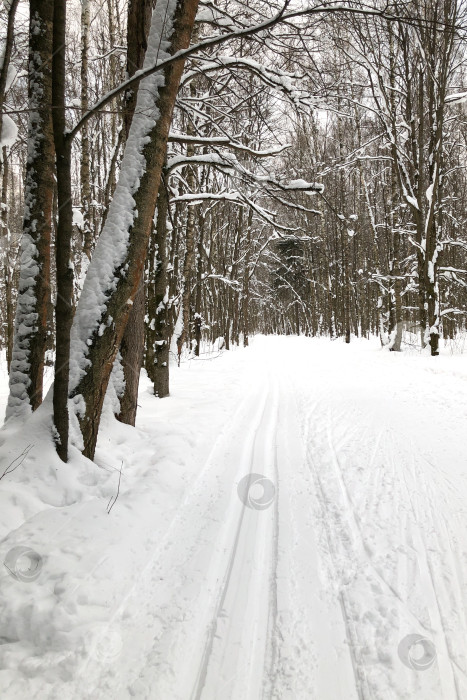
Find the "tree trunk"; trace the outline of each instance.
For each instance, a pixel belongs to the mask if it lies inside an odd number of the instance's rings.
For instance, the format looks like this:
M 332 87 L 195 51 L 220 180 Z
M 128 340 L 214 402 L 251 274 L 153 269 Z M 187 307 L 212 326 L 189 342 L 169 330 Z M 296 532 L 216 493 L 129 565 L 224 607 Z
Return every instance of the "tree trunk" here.
M 393 257 L 390 272 L 393 276 L 391 284 L 393 311 L 393 327 L 390 331 L 390 351 L 400 352 L 401 348 L 403 324 L 402 309 L 402 285 L 400 259 L 400 233 L 397 225 L 396 214 L 395 212 L 398 201 L 397 192 L 397 174 L 396 163 L 393 158 L 391 165 L 391 201 L 390 199 L 391 210 L 389 217 L 391 230 L 390 235 Z M 392 24 L 388 21 L 389 43 L 389 51 L 390 73 L 389 78 L 391 89 L 389 97 L 392 114 L 396 115 L 396 99 L 395 82 L 396 60 L 395 54 L 393 28 Z
M 248 347 L 249 343 L 249 325 L 250 321 L 249 316 L 250 294 L 250 271 L 251 249 L 251 236 L 252 214 L 252 210 L 250 209 L 247 226 L 246 249 L 244 264 L 242 299 L 243 340 L 244 347 Z
M 350 316 L 350 284 L 349 273 L 348 250 L 348 237 L 346 229 L 342 224 L 341 226 L 342 259 L 343 275 L 343 289 L 342 293 L 343 309 L 343 318 L 345 338 L 345 342 L 349 344 L 351 339 Z
M 84 223 L 82 233 L 82 246 L 83 252 L 87 259 L 91 259 L 92 247 L 91 202 L 90 171 L 89 146 L 89 134 L 88 123 L 84 123 L 81 133 L 81 150 L 80 173 L 81 203 Z M 81 0 L 81 110 L 82 114 L 86 113 L 89 109 L 88 67 L 89 28 L 90 24 L 90 0 Z
M 70 381 L 70 393 L 83 438 L 83 454 L 92 459 L 94 455 L 102 407 L 111 371 L 144 268 L 148 244 L 165 156 L 173 109 L 185 61 L 181 59 L 169 65 L 164 71 L 164 86 L 160 87 L 160 75 L 156 73 L 143 79 L 138 90 L 137 106 L 124 152 L 120 177 L 109 210 L 105 225 L 97 244 L 86 278 L 76 313 L 72 331 L 74 348 Z M 168 46 L 169 56 L 188 46 L 198 5 L 197 0 L 180 0 L 174 5 L 166 0 L 159 0 L 153 13 L 145 64 L 152 66 L 156 58 L 167 55 L 161 46 Z M 97 299 L 96 303 L 89 309 L 90 299 Z M 105 261 L 106 273 L 101 272 Z
M 3 165 L 2 182 L 2 195 L 1 200 L 2 204 L 1 219 L 1 223 L 2 231 L 1 235 L 5 248 L 4 264 L 5 294 L 6 328 L 6 349 L 7 371 L 10 372 L 13 350 L 14 324 L 14 310 L 13 299 L 14 277 L 14 263 L 11 257 L 11 241 L 8 220 L 8 208 L 7 204 L 8 184 L 9 169 L 7 155 L 7 146 L 2 147 L 2 161 Z
M 179 363 L 184 344 L 189 346 L 190 340 L 191 300 L 191 286 L 192 282 L 193 266 L 195 255 L 195 228 L 196 212 L 197 206 L 193 203 L 188 203 L 185 245 L 185 255 L 183 269 L 182 292 L 181 296 L 182 312 L 182 331 L 177 340 L 178 357 Z M 196 172 L 194 167 L 188 166 L 186 178 L 189 193 L 194 193 L 196 186 Z M 196 79 L 192 79 L 190 83 L 190 97 L 195 98 L 197 93 L 196 86 Z M 195 136 L 196 134 L 193 123 L 188 120 L 187 129 L 188 136 Z M 187 157 L 192 157 L 195 153 L 195 148 L 193 144 L 188 143 L 187 148 Z M 197 37 L 197 33 L 195 29 L 195 41 Z
M 159 189 L 156 226 L 152 234 L 153 240 L 150 249 L 151 259 L 149 263 L 150 268 L 148 284 L 148 315 L 146 368 L 149 376 L 154 386 L 154 395 L 162 398 L 169 395 L 169 359 L 170 341 L 169 304 L 169 289 L 167 271 L 167 229 L 168 199 L 166 186 L 163 180 Z
M 120 400 L 120 412 L 117 417 L 121 422 L 131 425 L 135 425 L 140 372 L 142 365 L 144 353 L 144 334 L 145 297 L 144 280 L 143 278 L 132 305 L 120 347 L 122 368 L 124 373 L 125 387 L 123 395 Z M 127 60 L 127 71 L 129 78 L 143 66 L 151 20 L 152 0 L 131 0 L 128 8 L 127 43 L 128 47 Z M 128 137 L 129 132 L 136 105 L 136 91 L 129 91 L 126 96 L 126 102 L 124 116 L 124 140 Z
M 55 243 L 56 253 L 56 279 L 57 295 L 55 307 L 56 351 L 53 393 L 53 413 L 57 453 L 64 462 L 68 460 L 68 440 L 69 428 L 67 399 L 68 395 L 70 348 L 70 335 L 73 313 L 73 272 L 71 264 L 72 210 L 71 166 L 71 141 L 66 135 L 65 101 L 66 79 L 65 49 L 66 45 L 66 0 L 55 0 L 53 18 L 52 103 L 55 107 L 52 111 L 56 162 L 58 218 Z
M 188 204 L 185 244 L 185 253 L 183 269 L 182 296 L 182 320 L 183 324 L 182 331 L 177 340 L 177 344 L 179 360 L 185 343 L 189 348 L 190 338 L 190 325 L 191 289 L 193 266 L 195 254 L 195 228 L 196 208 L 194 204 Z M 194 167 L 188 166 L 186 179 L 190 193 L 195 192 L 196 182 Z M 194 156 L 195 147 L 188 143 L 187 150 L 187 157 Z M 190 133 L 190 129 L 186 129 Z
M 140 374 L 144 352 L 144 323 L 145 301 L 144 279 L 142 277 L 140 285 L 134 299 L 127 325 L 120 345 L 121 361 L 124 374 L 125 388 L 120 401 L 120 413 L 116 416 L 119 421 L 129 425 L 135 425 Z
M 14 42 L 14 23 L 19 0 L 12 0 L 8 7 L 7 28 L 3 48 L 3 60 L 0 69 L 0 134 L 2 127 L 2 116 L 8 75 L 8 71 L 10 64 L 11 54 Z M 3 162 L 0 158 L 0 175 L 2 174 Z
M 204 218 L 202 214 L 199 215 L 199 233 L 197 259 L 196 297 L 195 302 L 195 340 L 196 344 L 194 349 L 195 355 L 199 357 L 200 353 L 202 337 L 202 328 L 203 324 L 202 307 L 203 275 L 202 277 L 203 267 L 204 231 Z
M 35 410 L 42 401 L 44 359 L 47 340 L 47 314 L 50 291 L 50 253 L 54 172 L 54 149 L 52 119 L 50 106 L 52 102 L 52 76 L 53 0 L 30 0 L 30 17 L 28 77 L 29 118 L 28 137 L 28 154 L 25 184 L 25 201 L 21 250 L 20 279 L 16 313 L 7 416 L 18 415 L 30 407 Z

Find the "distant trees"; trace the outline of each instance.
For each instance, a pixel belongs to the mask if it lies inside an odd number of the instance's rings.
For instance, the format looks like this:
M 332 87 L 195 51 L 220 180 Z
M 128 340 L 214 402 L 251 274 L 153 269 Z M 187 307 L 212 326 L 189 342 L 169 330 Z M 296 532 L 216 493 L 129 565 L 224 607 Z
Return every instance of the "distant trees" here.
M 423 344 L 429 343 L 432 355 L 438 355 L 440 316 L 440 305 L 438 267 L 442 248 L 443 190 L 445 183 L 446 100 L 449 88 L 458 70 L 460 44 L 457 32 L 458 3 L 450 0 L 434 0 L 412 6 L 418 13 L 408 24 L 401 21 L 394 23 L 367 20 L 357 27 L 357 61 L 364 69 L 371 88 L 376 114 L 389 148 L 396 177 L 399 199 L 409 208 L 414 227 L 414 234 L 411 240 L 416 252 L 419 316 Z M 398 233 L 393 240 L 398 245 Z M 383 45 L 389 49 L 386 54 Z M 403 12 L 410 12 L 410 7 Z
M 452 333 L 452 320 L 465 324 L 465 259 L 460 263 L 459 254 L 466 247 L 458 222 L 464 219 L 465 193 L 463 124 L 452 108 L 464 97 L 457 95 L 458 85 L 463 85 L 465 54 L 459 31 L 461 25 L 460 6 L 452 1 L 431 0 L 425 3 L 397 6 L 398 19 L 366 17 L 344 22 L 337 17 L 330 25 L 331 41 L 318 79 L 330 110 L 325 124 L 311 122 L 296 131 L 297 146 L 293 158 L 305 173 L 311 162 L 319 160 L 318 175 L 325 185 L 324 226 L 317 220 L 309 229 L 315 240 L 310 246 L 314 256 L 320 256 L 330 274 L 327 302 L 324 279 L 311 280 L 318 294 L 317 307 L 322 312 L 330 303 L 337 333 L 349 338 L 349 328 L 355 333 L 378 332 L 390 349 L 400 350 L 403 328 L 419 329 L 421 346 L 428 345 L 433 356 L 439 353 L 439 335 Z M 333 321 L 328 318 L 322 329 L 330 333 Z M 309 153 L 308 167 L 297 151 Z M 443 310 L 445 296 L 452 298 Z

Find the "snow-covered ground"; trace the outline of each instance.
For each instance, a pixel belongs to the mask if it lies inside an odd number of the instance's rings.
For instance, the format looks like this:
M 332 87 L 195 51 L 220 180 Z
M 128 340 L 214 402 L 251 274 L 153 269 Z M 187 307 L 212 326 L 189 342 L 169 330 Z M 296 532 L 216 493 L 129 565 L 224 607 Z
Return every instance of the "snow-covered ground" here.
M 444 355 L 438 358 L 381 351 L 376 341 L 341 342 L 318 339 L 258 337 L 250 348 L 192 362 L 172 371 L 172 397 L 160 401 L 151 396 L 146 378 L 142 382 L 137 430 L 105 420 L 94 465 L 75 452 L 65 466 L 55 456 L 43 434 L 51 418 L 45 404 L 17 434 L 10 428 L 0 433 L 0 477 L 10 463 L 10 472 L 0 482 L 0 559 L 5 562 L 0 578 L 0 697 L 9 700 L 29 698 L 192 700 L 451 700 L 467 698 L 467 355 Z M 12 461 L 28 448 L 26 460 Z M 3 385 L 0 396 L 4 406 L 7 391 Z

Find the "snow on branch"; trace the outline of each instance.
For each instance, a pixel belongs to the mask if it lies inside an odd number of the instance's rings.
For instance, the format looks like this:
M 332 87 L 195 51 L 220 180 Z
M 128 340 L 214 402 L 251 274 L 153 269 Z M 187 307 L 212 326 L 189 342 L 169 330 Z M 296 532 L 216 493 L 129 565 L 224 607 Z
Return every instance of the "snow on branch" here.
M 258 175 L 248 170 L 234 158 L 230 156 L 213 153 L 188 156 L 182 154 L 173 156 L 167 160 L 167 172 L 189 165 L 206 165 L 215 167 L 220 169 L 228 174 L 237 174 L 264 186 L 270 186 L 285 192 L 290 191 L 299 191 L 309 193 L 322 193 L 324 190 L 324 185 L 320 183 L 311 183 L 302 179 L 298 179 L 289 181 L 280 181 L 275 179 L 268 175 Z
M 209 1 L 205 3 L 201 3 L 196 18 L 196 22 L 199 23 L 211 24 L 218 28 L 228 29 L 229 31 L 234 32 L 240 27 L 239 23 L 235 20 L 226 12 Z
M 297 89 L 294 85 L 294 81 L 299 81 L 303 80 L 303 75 L 299 74 L 292 74 L 266 66 L 252 59 L 243 57 L 219 56 L 207 63 L 203 63 L 202 60 L 198 59 L 196 69 L 186 72 L 183 79 L 183 84 L 187 83 L 201 73 L 206 74 L 224 69 L 237 69 L 246 70 L 257 75 L 267 86 L 277 89 L 286 94 L 296 103 L 304 99 L 310 99 L 309 92 Z
M 461 104 L 467 101 L 467 92 L 463 92 L 461 93 L 457 93 L 450 95 L 445 98 L 445 104 L 449 105 L 460 104 Z
M 223 146 L 246 153 L 252 156 L 261 158 L 274 156 L 279 154 L 288 148 L 290 148 L 290 144 L 286 144 L 277 148 L 258 151 L 250 148 L 228 137 L 216 136 L 211 137 L 191 136 L 181 134 L 171 133 L 169 136 L 169 142 L 184 144 L 202 145 Z
M 199 203 L 203 201 L 228 201 L 242 204 L 244 203 L 238 192 L 223 192 L 219 193 L 205 192 L 203 193 L 188 193 L 181 195 L 177 195 L 170 199 L 171 203 L 180 202 L 187 202 L 191 204 Z
M 455 308 L 450 308 L 448 309 L 443 310 L 440 312 L 440 316 L 444 316 L 448 314 L 465 315 L 467 312 L 466 310 L 463 310 Z
M 292 0 L 285 0 L 281 9 L 270 18 L 260 23 L 206 39 L 187 48 L 179 51 L 168 57 L 160 59 L 138 71 L 130 78 L 124 81 L 101 97 L 81 118 L 73 128 L 67 134 L 68 139 L 73 139 L 88 120 L 120 94 L 138 85 L 140 81 L 168 67 L 178 61 L 186 59 L 190 56 L 228 41 L 259 34 L 272 29 L 275 25 L 305 16 L 342 13 L 347 14 L 375 16 L 387 19 L 389 21 L 408 22 L 407 18 L 388 13 L 385 8 L 381 9 L 363 5 L 353 7 L 345 3 L 323 2 L 315 5 L 288 11 Z
M 231 287 L 235 291 L 240 291 L 241 285 L 237 280 L 233 280 L 226 277 L 220 274 L 212 273 L 208 273 L 202 276 L 202 280 L 203 282 L 209 279 L 214 279 L 218 280 Z

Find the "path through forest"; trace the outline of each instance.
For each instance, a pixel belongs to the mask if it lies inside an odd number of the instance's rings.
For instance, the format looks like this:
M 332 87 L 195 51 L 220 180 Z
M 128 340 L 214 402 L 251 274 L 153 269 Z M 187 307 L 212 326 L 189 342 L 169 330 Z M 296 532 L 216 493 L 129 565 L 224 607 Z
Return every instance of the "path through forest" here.
M 381 352 L 375 342 L 359 341 L 349 347 L 340 342 L 291 338 L 256 338 L 251 348 L 211 361 L 209 371 L 219 377 L 214 389 L 205 388 L 199 400 L 210 406 L 211 416 L 197 408 L 196 399 L 181 401 L 175 421 L 189 421 L 194 435 L 210 419 L 218 435 L 192 451 L 191 480 L 175 507 L 158 500 L 159 519 L 151 532 L 144 509 L 144 480 L 127 493 L 138 500 L 145 526 L 106 545 L 109 559 L 127 561 L 126 549 L 135 553 L 129 574 L 126 562 L 121 571 L 126 583 L 110 595 L 112 613 L 95 637 L 92 652 L 75 660 L 75 666 L 46 697 L 147 698 L 154 700 L 387 700 L 395 699 L 450 700 L 467 698 L 467 470 L 465 454 L 465 428 L 467 412 L 467 365 L 464 356 L 431 358 Z M 149 430 L 154 418 L 148 408 L 154 400 L 144 394 L 139 428 Z M 184 372 L 183 382 L 200 381 L 202 360 Z M 30 673 L 28 692 L 36 689 Z M 93 548 L 103 547 L 98 534 Z

